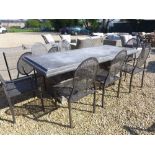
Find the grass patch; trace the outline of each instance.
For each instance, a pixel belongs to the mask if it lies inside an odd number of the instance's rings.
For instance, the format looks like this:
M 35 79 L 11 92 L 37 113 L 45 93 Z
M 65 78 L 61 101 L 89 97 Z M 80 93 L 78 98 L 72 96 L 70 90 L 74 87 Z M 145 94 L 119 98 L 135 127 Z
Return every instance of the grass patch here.
M 19 32 L 41 32 L 40 28 L 23 28 L 25 29 L 17 28 L 8 28 L 8 30 L 7 31 L 12 33 L 16 32 L 14 33 Z

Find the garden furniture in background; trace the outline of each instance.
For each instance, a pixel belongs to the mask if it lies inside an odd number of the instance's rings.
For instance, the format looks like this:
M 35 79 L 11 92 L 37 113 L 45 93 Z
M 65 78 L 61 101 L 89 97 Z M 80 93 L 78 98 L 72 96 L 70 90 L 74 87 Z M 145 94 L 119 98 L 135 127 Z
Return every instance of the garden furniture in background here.
M 77 42 L 76 44 L 77 40 L 76 38 L 75 42 L 72 42 L 71 37 L 71 35 L 59 35 L 61 39 L 62 40 L 66 40 L 70 45 L 75 46 L 76 46 Z
M 39 43 L 34 43 L 36 44 L 32 45 L 31 50 L 32 54 L 35 55 L 39 55 L 48 53 L 48 51 L 44 44 L 37 42 Z
M 51 43 L 49 44 L 54 44 L 55 42 L 55 41 L 51 34 L 43 34 L 40 36 L 42 36 L 46 44 Z
M 86 37 L 88 38 L 81 39 L 77 39 L 77 43 L 76 46 L 72 46 L 71 44 L 71 48 L 73 49 L 78 49 L 92 47 L 103 46 L 103 38 L 99 37 L 96 38 L 95 36 L 95 38 L 91 37 Z

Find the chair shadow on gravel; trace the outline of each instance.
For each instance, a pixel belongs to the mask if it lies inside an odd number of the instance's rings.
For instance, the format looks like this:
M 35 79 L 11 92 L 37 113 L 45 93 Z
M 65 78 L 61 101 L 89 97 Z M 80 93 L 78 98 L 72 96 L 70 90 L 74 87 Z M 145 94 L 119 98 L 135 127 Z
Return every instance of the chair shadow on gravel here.
M 65 125 L 60 123 L 55 122 L 46 120 L 42 120 L 38 118 L 44 117 L 43 116 L 53 112 L 54 111 L 56 110 L 61 106 L 57 105 L 56 107 L 55 103 L 49 104 L 49 102 L 44 102 L 45 110 L 44 112 L 41 106 L 41 103 L 40 102 L 36 102 L 32 101 L 32 102 L 27 103 L 21 106 L 14 106 L 14 110 L 15 116 L 22 116 L 29 119 L 34 120 L 37 122 L 51 123 L 52 124 L 58 125 L 64 127 L 69 127 L 69 125 Z M 10 109 L 7 109 L 5 112 L 6 114 L 11 115 L 11 113 Z M 11 122 L 13 121 L 6 120 L 6 121 Z M 1 117 L 0 119 L 1 121 Z M 4 120 L 3 118 L 2 120 Z M 33 117 L 30 117 L 31 116 Z
M 59 108 L 59 106 L 57 106 L 54 104 L 49 104 L 48 102 L 48 105 L 46 101 L 44 106 L 45 110 L 44 112 L 43 110 L 40 102 L 31 101 L 31 102 L 25 104 L 21 106 L 14 106 L 14 110 L 15 116 L 25 116 L 32 115 L 34 120 L 36 120 L 41 117 L 49 113 L 50 113 L 55 110 Z M 7 109 L 5 112 L 6 114 L 11 115 L 11 113 L 10 109 Z
M 60 123 L 52 121 L 45 120 L 41 120 L 37 118 L 35 121 L 39 122 L 48 123 L 56 125 L 63 127 L 67 128 L 65 127 L 67 127 L 68 129 L 69 125 L 67 125 Z M 28 116 L 23 116 L 29 119 L 34 120 L 34 119 Z
M 12 123 L 12 120 L 5 119 L 0 117 L 0 121 L 5 121 L 11 123 Z
M 155 133 L 155 124 L 154 122 L 151 126 L 145 129 L 140 128 L 138 127 L 134 127 L 124 126 L 122 127 L 132 135 L 138 135 L 138 134 L 135 130 L 148 132 L 148 133 L 152 132 L 150 133 Z
M 148 64 L 146 72 L 147 71 L 148 72 L 155 73 L 155 61 L 149 61 Z

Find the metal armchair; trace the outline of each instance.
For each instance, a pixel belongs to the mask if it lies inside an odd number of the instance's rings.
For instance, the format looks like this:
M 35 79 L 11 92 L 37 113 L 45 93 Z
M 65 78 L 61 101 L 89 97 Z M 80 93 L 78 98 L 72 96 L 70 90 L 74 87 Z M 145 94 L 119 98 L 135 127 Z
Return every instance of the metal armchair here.
M 129 93 L 131 93 L 131 90 L 132 82 L 134 74 L 136 74 L 142 72 L 142 76 L 141 87 L 143 87 L 144 76 L 146 65 L 146 61 L 148 57 L 151 50 L 151 46 L 148 44 L 145 46 L 143 46 L 142 50 L 139 56 L 133 64 L 127 64 L 127 63 L 123 66 L 122 71 L 126 73 L 131 74 L 129 89 Z
M 106 71 L 102 69 L 100 69 L 97 75 L 96 80 L 96 81 L 100 83 L 100 86 L 102 90 L 102 107 L 104 107 L 104 102 L 105 88 L 110 85 L 114 83 L 115 81 L 119 80 L 118 86 L 117 97 L 119 97 L 120 89 L 121 80 L 122 74 L 122 66 L 124 63 L 126 59 L 127 54 L 126 50 L 123 50 L 119 52 L 115 57 L 111 63 L 110 67 L 108 71 Z
M 68 103 L 69 113 L 69 121 L 71 129 L 73 127 L 71 110 L 72 108 L 72 103 L 77 101 L 82 98 L 90 94 L 94 94 L 93 107 L 93 112 L 95 112 L 95 102 L 96 98 L 95 83 L 95 79 L 98 67 L 98 62 L 96 58 L 89 58 L 85 60 L 78 66 L 78 67 L 75 72 L 74 75 L 73 79 L 68 80 L 60 83 L 52 87 L 53 92 L 52 90 L 50 93 L 55 92 L 54 96 L 55 98 L 63 96 L 67 99 Z
M 16 97 L 24 94 L 25 93 L 32 92 L 33 94 L 33 96 L 37 94 L 35 93 L 39 93 L 40 94 L 41 102 L 43 110 L 44 110 L 44 106 L 43 102 L 42 93 L 38 88 L 36 81 L 36 78 L 35 80 L 34 76 L 29 75 L 33 70 L 33 68 L 24 61 L 23 62 L 23 57 L 29 54 L 31 54 L 29 51 L 28 53 L 24 53 L 19 59 L 17 65 L 17 69 L 20 75 L 21 74 L 26 76 L 19 78 L 18 78 L 14 80 L 11 79 L 10 81 L 5 81 L 1 75 L 0 74 L 0 79 L 3 90 L 7 100 L 9 104 L 10 110 L 12 115 L 13 123 L 15 123 L 15 115 L 14 115 L 12 99 Z

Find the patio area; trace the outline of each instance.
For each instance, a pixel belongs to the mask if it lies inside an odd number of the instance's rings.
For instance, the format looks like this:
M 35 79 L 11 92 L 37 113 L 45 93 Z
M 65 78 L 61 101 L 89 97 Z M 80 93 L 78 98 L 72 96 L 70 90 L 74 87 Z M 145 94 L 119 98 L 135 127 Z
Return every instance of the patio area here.
M 128 94 L 129 81 L 130 75 L 127 74 L 126 82 L 123 75 L 121 86 L 119 99 L 116 97 L 117 91 L 117 82 L 113 85 L 107 88 L 106 87 L 105 100 L 105 104 L 103 109 L 101 106 L 101 95 L 99 95 L 100 91 L 97 92 L 96 101 L 96 111 L 93 115 L 92 110 L 92 95 L 85 97 L 76 103 L 72 104 L 72 111 L 73 123 L 76 125 L 72 129 L 68 127 L 68 112 L 67 103 L 63 99 L 63 104 L 59 104 L 56 108 L 53 100 L 52 102 L 47 95 L 44 99 L 45 107 L 45 113 L 42 112 L 39 105 L 40 101 L 36 98 L 32 98 L 23 102 L 16 101 L 20 103 L 14 105 L 14 109 L 16 118 L 16 124 L 11 124 L 12 117 L 9 108 L 7 107 L 6 100 L 1 90 L 0 93 L 0 134 L 24 134 L 28 135 L 45 134 L 52 134 L 61 135 L 67 134 L 72 135 L 110 135 L 108 134 L 117 135 L 125 135 L 129 134 L 133 135 L 142 134 L 155 134 L 155 77 L 155 52 L 153 49 L 150 56 L 147 60 L 146 74 L 145 75 L 143 88 L 140 88 L 141 74 L 136 74 L 133 80 L 132 92 Z M 36 104 L 36 100 L 38 101 Z M 38 117 L 38 119 L 34 118 Z
M 22 106 L 24 103 L 20 103 L 16 104 L 14 109 L 17 116 L 16 117 L 17 123 L 14 125 L 6 120 L 11 120 L 11 115 L 9 115 L 8 107 L 0 110 L 0 134 L 64 134 L 95 134 L 102 135 L 111 134 L 116 135 L 125 134 L 155 134 L 155 96 L 155 79 L 154 81 L 155 71 L 154 65 L 155 58 L 155 54 L 153 51 L 148 59 L 147 71 L 145 76 L 144 85 L 143 89 L 139 88 L 141 75 L 136 75 L 133 81 L 133 86 L 132 93 L 128 94 L 129 77 L 128 75 L 126 81 L 122 81 L 120 97 L 118 100 L 116 97 L 116 85 L 108 87 L 106 92 L 105 99 L 106 104 L 103 110 L 100 106 L 97 106 L 95 115 L 91 112 L 92 108 L 91 101 L 92 103 L 92 98 L 89 96 L 84 98 L 77 104 L 73 104 L 73 111 L 72 111 L 75 124 L 77 125 L 72 129 L 66 127 L 68 123 L 68 111 L 67 106 L 65 103 L 57 109 L 49 103 L 48 98 L 45 102 L 47 112 L 50 104 L 50 109 L 51 112 L 38 119 L 37 121 L 33 119 L 33 113 L 37 115 L 35 107 L 37 103 L 33 103 L 33 97 L 31 100 L 24 102 L 28 106 Z M 97 105 L 101 105 L 100 96 L 101 95 L 97 95 Z M 4 97 L 0 102 L 5 102 Z M 1 95 L 2 98 L 2 92 Z

